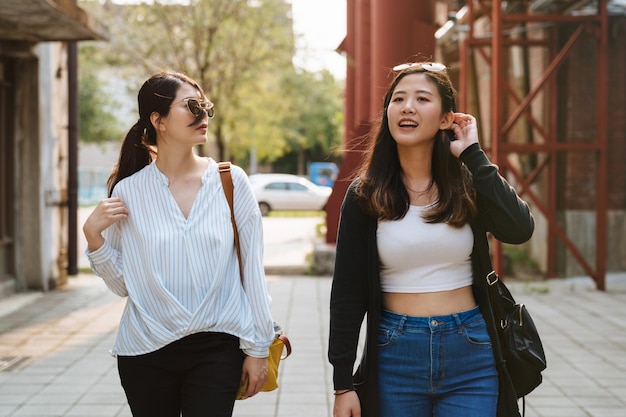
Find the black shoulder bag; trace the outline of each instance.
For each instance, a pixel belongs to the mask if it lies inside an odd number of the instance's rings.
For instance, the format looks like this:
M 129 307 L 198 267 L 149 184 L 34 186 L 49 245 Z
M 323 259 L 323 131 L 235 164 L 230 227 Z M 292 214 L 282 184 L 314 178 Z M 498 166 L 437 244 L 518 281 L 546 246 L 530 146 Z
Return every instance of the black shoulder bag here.
M 521 398 L 528 394 L 543 382 L 541 373 L 546 367 L 546 359 L 542 344 L 536 327 L 527 309 L 524 304 L 516 303 L 509 290 L 499 279 L 497 273 L 493 271 L 486 276 L 487 282 L 489 299 L 495 320 L 501 348 L 505 364 L 513 384 L 517 398 Z

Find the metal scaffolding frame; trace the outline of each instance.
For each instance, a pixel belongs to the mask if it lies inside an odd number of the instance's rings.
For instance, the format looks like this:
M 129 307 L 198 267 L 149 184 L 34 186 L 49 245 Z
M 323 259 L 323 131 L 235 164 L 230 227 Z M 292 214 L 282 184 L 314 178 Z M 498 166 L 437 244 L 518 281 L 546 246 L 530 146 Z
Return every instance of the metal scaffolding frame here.
M 566 14 L 571 8 L 580 7 L 581 2 L 576 0 L 550 2 L 553 10 L 546 14 L 529 12 L 529 2 L 514 2 L 477 0 L 468 2 L 467 27 L 460 49 L 459 91 L 461 99 L 461 108 L 467 108 L 468 87 L 472 69 L 472 60 L 480 57 L 489 63 L 491 80 L 491 139 L 490 151 L 492 159 L 511 178 L 517 183 L 518 192 L 533 203 L 533 208 L 545 216 L 548 225 L 547 260 L 546 277 L 556 277 L 557 239 L 561 241 L 586 273 L 595 280 L 598 289 L 606 290 L 607 226 L 607 159 L 608 55 L 607 51 L 608 27 L 607 0 L 598 0 L 596 14 Z M 558 142 L 556 133 L 557 111 L 555 73 L 583 32 L 590 33 L 596 38 L 598 50 L 597 58 L 598 91 L 595 105 L 597 128 L 597 135 L 593 143 Z M 595 266 L 589 263 L 558 222 L 556 194 L 557 182 L 556 160 L 559 152 L 593 152 L 596 156 L 596 172 L 595 179 L 597 200 L 595 207 L 596 233 Z M 548 52 L 547 63 L 536 85 L 530 87 L 525 97 L 521 97 L 508 78 L 508 66 L 507 51 L 514 46 L 527 50 L 533 47 L 544 47 Z M 520 120 L 527 122 L 542 140 L 529 143 L 512 143 L 507 139 L 512 127 Z M 529 174 L 523 175 L 519 168 L 510 162 L 509 155 L 521 153 L 537 154 L 542 153 L 545 157 Z M 511 36 L 515 33 L 515 27 L 528 22 L 547 25 L 550 36 L 536 40 Z M 548 122 L 543 124 L 533 116 L 529 106 L 541 91 L 548 91 Z M 477 15 L 489 16 L 492 35 L 488 38 L 475 36 L 474 25 Z M 562 22 L 576 27 L 563 45 L 558 45 L 556 39 L 556 28 Z M 541 172 L 547 175 L 547 191 L 543 199 L 531 187 Z M 501 272 L 503 265 L 502 244 L 494 240 L 494 267 Z M 507 115 L 504 111 L 512 102 L 516 105 Z M 517 9 L 507 12 L 513 2 L 517 4 Z

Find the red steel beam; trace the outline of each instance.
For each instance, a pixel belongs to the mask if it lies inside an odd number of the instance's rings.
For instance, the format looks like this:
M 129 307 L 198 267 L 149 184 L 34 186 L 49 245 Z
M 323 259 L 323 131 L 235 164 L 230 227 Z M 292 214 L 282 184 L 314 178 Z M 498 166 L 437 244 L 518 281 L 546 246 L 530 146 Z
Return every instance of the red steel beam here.
M 556 146 L 558 146 L 557 137 L 558 115 L 556 111 L 550 111 L 548 121 L 550 134 L 547 142 L 553 146 L 549 151 L 549 158 L 552 162 L 548 167 L 547 173 L 548 183 L 548 192 L 546 193 L 547 207 L 548 212 L 552 214 L 552 218 L 547 217 L 549 224 L 557 222 L 555 213 L 557 212 L 557 193 L 551 190 L 557 190 L 558 184 L 557 160 L 558 154 Z M 547 233 L 547 259 L 546 276 L 551 277 L 556 276 L 557 270 L 557 236 L 553 233 Z M 556 83 L 550 83 L 548 93 L 549 109 L 556 109 L 558 104 L 557 89 Z M 555 56 L 559 48 L 557 32 L 557 28 L 554 26 L 549 29 L 551 43 L 550 56 Z
M 600 22 L 601 20 L 600 15 L 567 15 L 545 14 L 510 14 L 503 17 L 504 22 L 547 22 L 570 23 L 579 23 Z
M 598 5 L 598 14 L 600 18 L 598 62 L 598 87 L 597 117 L 598 125 L 597 129 L 599 148 L 597 155 L 596 212 L 596 274 L 595 278 L 598 290 L 606 290 L 606 256 L 607 250 L 608 178 L 608 122 L 607 117 L 608 109 L 608 19 L 607 0 L 599 0 Z
M 504 101 L 503 94 L 505 82 L 504 81 L 503 32 L 502 9 L 497 1 L 493 3 L 491 12 L 492 34 L 491 63 L 491 78 L 492 96 L 491 107 L 492 119 L 491 132 L 492 136 L 491 141 L 491 155 L 494 163 L 498 165 L 501 158 L 499 144 L 501 140 L 501 128 L 503 119 Z M 499 274 L 503 275 L 503 254 L 502 245 L 499 241 L 494 239 L 493 242 L 493 264 L 494 268 Z
M 502 134 L 506 135 L 523 110 L 529 105 L 537 94 L 542 90 L 548 79 L 561 64 L 584 29 L 584 25 L 580 25 L 576 30 L 568 40 L 568 41 L 548 66 L 536 86 L 526 97 L 518 107 L 511 115 L 507 122 L 502 128 Z
M 493 161 L 511 173 L 521 185 L 520 193 L 529 194 L 537 209 L 548 219 L 548 259 L 547 276 L 554 276 L 556 269 L 556 237 L 560 239 L 585 272 L 595 280 L 598 289 L 605 290 L 607 235 L 606 231 L 608 198 L 608 154 L 607 116 L 608 98 L 608 13 L 606 0 L 598 1 L 598 15 L 579 16 L 550 14 L 519 14 L 507 15 L 503 13 L 502 1 L 491 1 L 491 6 L 482 0 L 468 2 L 469 31 L 461 46 L 460 56 L 462 72 L 460 76 L 460 92 L 463 107 L 467 105 L 469 63 L 471 58 L 470 49 L 482 56 L 491 66 L 491 104 L 492 108 L 491 131 L 491 152 Z M 598 136 L 593 143 L 558 143 L 556 138 L 557 114 L 553 110 L 547 118 L 548 128 L 544 129 L 532 115 L 529 110 L 530 103 L 542 89 L 547 88 L 549 109 L 557 109 L 556 84 L 549 81 L 579 37 L 591 25 L 598 25 L 598 102 L 596 107 L 598 128 Z M 596 248 L 595 271 L 558 223 L 556 217 L 557 207 L 555 194 L 552 190 L 557 190 L 556 156 L 558 152 L 566 152 L 581 151 L 595 152 L 597 157 L 596 188 L 597 192 L 596 217 Z M 548 46 L 553 58 L 533 89 L 522 99 L 517 96 L 505 77 L 506 48 L 513 46 L 527 47 Z M 508 34 L 513 32 L 509 24 L 520 22 L 580 23 L 563 47 L 556 46 L 556 26 L 551 29 L 553 35 L 548 42 L 541 40 L 523 40 L 507 39 Z M 507 154 L 514 152 L 547 153 L 545 160 L 533 170 L 526 179 L 507 161 Z M 508 143 L 506 137 L 512 127 L 522 117 L 526 118 L 538 134 L 544 138 L 545 143 L 520 144 Z M 474 7 L 480 7 L 483 15 L 491 17 L 492 34 L 491 39 L 474 39 L 473 24 L 477 14 Z M 543 169 L 547 170 L 548 179 L 547 204 L 543 203 L 529 186 Z M 501 273 L 502 259 L 502 246 L 495 241 L 494 250 L 494 267 Z M 517 105 L 505 122 L 504 112 L 508 97 Z M 481 48 L 491 47 L 491 56 Z
M 586 273 L 593 277 L 595 276 L 595 272 L 589 263 L 585 259 L 574 243 L 570 240 L 565 231 L 560 227 L 556 221 L 549 221 L 548 225 L 551 231 L 560 237 L 562 241 L 579 263 Z M 511 173 L 521 185 L 523 193 L 528 194 L 534 205 L 534 208 L 540 211 L 548 219 L 550 214 L 537 194 L 529 187 L 529 185 L 520 173 L 505 160 L 503 163 L 507 168 L 507 172 Z

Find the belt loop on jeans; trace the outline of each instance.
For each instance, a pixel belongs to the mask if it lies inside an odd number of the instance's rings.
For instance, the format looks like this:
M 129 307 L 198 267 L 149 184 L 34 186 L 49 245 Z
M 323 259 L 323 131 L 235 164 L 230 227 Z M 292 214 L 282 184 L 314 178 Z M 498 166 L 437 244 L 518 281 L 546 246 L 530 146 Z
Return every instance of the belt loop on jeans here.
M 405 324 L 407 320 L 407 315 L 401 315 L 398 323 L 397 330 L 399 331 L 403 331 L 404 329 Z
M 460 318 L 458 313 L 455 313 L 451 315 L 454 318 L 455 322 L 458 327 L 462 326 L 463 323 L 462 322 Z

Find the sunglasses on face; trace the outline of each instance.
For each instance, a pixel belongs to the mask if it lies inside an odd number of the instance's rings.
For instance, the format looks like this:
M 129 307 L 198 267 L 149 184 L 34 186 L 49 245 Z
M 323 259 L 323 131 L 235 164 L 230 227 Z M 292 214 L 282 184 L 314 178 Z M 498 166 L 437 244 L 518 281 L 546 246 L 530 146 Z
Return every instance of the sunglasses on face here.
M 186 98 L 174 104 L 180 103 L 181 102 L 185 102 L 189 111 L 196 117 L 200 115 L 203 110 L 205 110 L 211 119 L 214 115 L 214 104 L 208 100 L 201 100 L 197 98 Z
M 440 72 L 446 70 L 446 66 L 441 63 L 431 62 L 429 63 L 407 63 L 396 65 L 391 69 L 395 72 L 399 72 L 408 69 L 420 70 L 432 72 Z

